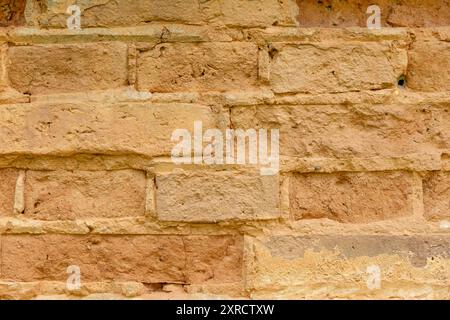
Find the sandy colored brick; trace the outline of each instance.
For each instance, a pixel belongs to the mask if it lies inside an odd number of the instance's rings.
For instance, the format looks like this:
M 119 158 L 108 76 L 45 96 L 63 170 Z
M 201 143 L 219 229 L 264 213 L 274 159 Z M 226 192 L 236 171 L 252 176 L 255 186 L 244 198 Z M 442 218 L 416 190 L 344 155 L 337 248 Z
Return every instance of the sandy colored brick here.
M 231 43 L 193 43 L 161 44 L 148 51 L 141 52 L 138 58 L 137 75 L 139 89 L 144 91 L 159 92 L 188 91 L 214 91 L 243 90 L 250 89 L 257 84 L 257 75 L 258 71 L 257 60 L 258 49 L 256 44 L 250 43 L 233 42 Z
M 283 45 L 275 44 L 271 67 L 270 84 L 274 91 L 278 93 L 298 92 L 311 93 L 334 92 L 343 92 L 359 90 L 374 90 L 392 88 L 397 85 L 398 78 L 405 73 L 407 64 L 407 54 L 405 48 L 388 41 L 382 41 L 374 43 L 309 43 Z
M 9 48 L 8 57 L 8 72 L 11 86 L 21 92 L 32 94 L 43 94 L 115 88 L 127 85 L 127 45 L 123 43 L 84 43 L 82 44 L 48 44 L 24 46 L 14 46 Z
M 66 281 L 68 276 L 66 271 L 69 266 L 74 265 L 80 268 L 82 282 L 100 281 L 133 281 L 147 283 L 197 283 L 206 281 L 215 282 L 236 282 L 241 280 L 242 252 L 242 238 L 233 236 L 187 236 L 165 235 L 121 236 L 30 235 L 1 236 L 2 246 L 2 262 L 1 279 L 17 281 Z
M 338 299 L 343 298 L 364 299 L 382 297 L 393 299 L 444 299 L 448 298 L 450 279 L 450 240 L 448 236 L 412 235 L 408 236 L 394 235 L 296 235 L 268 236 L 260 239 L 246 238 L 246 287 L 253 292 L 253 298 L 273 298 L 274 293 L 280 299 Z M 375 269 L 379 270 L 380 288 L 369 287 L 374 283 L 370 280 L 376 275 Z
M 205 24 L 249 27 L 279 25 L 296 25 L 296 17 L 298 13 L 298 8 L 294 0 L 279 1 L 275 0 L 214 0 L 210 1 L 192 0 L 119 0 L 115 1 L 101 0 L 88 0 L 79 3 L 82 13 L 81 17 L 82 27 L 90 27 L 133 26 L 151 23 L 169 23 L 192 24 L 196 25 Z M 57 27 L 64 28 L 67 17 L 65 10 L 73 2 L 69 0 L 52 0 L 47 6 L 43 13 L 38 16 L 38 20 L 41 25 L 47 27 Z
M 25 189 L 25 216 L 39 220 L 61 220 L 99 217 L 104 218 L 135 216 L 143 216 L 145 212 L 145 200 L 146 180 L 144 172 L 135 170 L 120 170 L 112 171 L 28 171 L 26 176 Z
M 428 174 L 425 178 L 423 182 L 424 197 L 425 215 L 428 219 L 437 220 L 439 219 L 450 218 L 450 172 L 446 171 L 440 172 L 432 172 Z
M 212 172 L 183 172 L 163 173 L 156 175 L 156 201 L 158 218 L 162 220 L 173 221 L 210 222 L 229 220 L 251 220 L 279 218 L 278 176 L 261 176 L 258 171 L 254 173 L 249 173 L 229 171 Z
M 326 218 L 346 223 L 364 223 L 395 218 L 413 214 L 413 179 L 411 173 L 401 172 L 379 172 L 343 173 L 329 173 L 294 174 L 290 179 L 290 210 L 294 219 L 315 219 Z
M 431 92 L 432 91 L 450 91 L 450 43 L 442 41 L 443 42 L 432 41 L 428 42 L 415 42 L 409 52 L 409 61 L 407 78 L 406 78 L 408 88 L 419 91 Z
M 193 104 L 155 104 L 149 103 L 60 103 L 38 103 L 11 105 L 0 108 L 0 140 L 4 143 L 0 144 L 0 154 L 8 154 L 12 153 L 42 155 L 71 155 L 79 153 L 116 155 L 121 154 L 139 154 L 149 156 L 169 156 L 176 143 L 171 141 L 173 131 L 180 128 L 193 131 L 194 121 L 202 121 L 204 128 L 220 128 L 226 124 L 221 114 L 214 111 L 209 107 Z
M 449 26 L 450 14 L 449 5 L 447 0 L 404 0 L 400 1 L 384 0 L 354 0 L 350 1 L 330 0 L 316 1 L 318 0 L 297 0 L 299 8 L 298 23 L 303 27 L 366 27 L 369 15 L 365 13 L 368 7 L 375 4 L 379 6 L 381 10 L 381 22 L 383 27 L 420 27 Z
M 120 0 L 116 1 L 100 0 L 89 0 L 76 3 L 80 6 L 82 14 L 81 17 L 81 24 L 82 28 L 93 27 L 133 26 L 153 22 L 173 22 L 193 24 L 200 24 L 202 21 L 202 14 L 198 0 Z M 56 27 L 65 28 L 68 15 L 66 13 L 67 7 L 74 2 L 70 0 L 54 0 L 49 2 L 45 10 L 38 18 L 40 25 L 48 27 Z
M 15 169 L 11 169 L 0 169 L 0 217 L 2 216 L 11 215 L 13 212 L 16 183 L 18 175 L 18 171 Z
M 210 20 L 210 22 L 219 22 L 229 26 L 251 27 L 264 26 L 296 26 L 297 24 L 298 7 L 295 2 L 295 0 L 287 0 L 283 1 L 273 0 L 229 0 L 225 1 L 212 1 L 211 8 L 218 8 L 212 12 L 219 12 L 214 19 Z
M 349 158 L 356 157 L 398 157 L 413 154 L 439 153 L 450 148 L 450 104 L 434 105 L 359 105 L 344 104 L 340 105 L 313 105 L 236 107 L 231 110 L 231 120 L 236 128 L 280 128 L 280 154 L 288 156 L 305 157 Z

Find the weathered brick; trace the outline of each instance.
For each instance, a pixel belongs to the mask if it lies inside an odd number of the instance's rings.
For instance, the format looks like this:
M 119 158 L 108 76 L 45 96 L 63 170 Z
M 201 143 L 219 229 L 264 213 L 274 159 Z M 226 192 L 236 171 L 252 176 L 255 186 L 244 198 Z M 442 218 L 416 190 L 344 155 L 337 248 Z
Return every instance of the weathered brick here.
M 14 200 L 16 183 L 18 175 L 17 170 L 13 169 L 0 169 L 0 216 L 9 215 L 13 213 Z
M 254 298 L 271 298 L 275 293 L 278 298 L 293 299 L 323 299 L 342 298 L 365 299 L 372 297 L 435 299 L 445 299 L 449 295 L 450 273 L 450 238 L 446 236 L 423 236 L 417 235 L 407 236 L 385 235 L 314 235 L 298 236 L 294 235 L 278 236 L 269 236 L 256 240 L 246 236 L 246 258 L 246 285 L 248 290 L 252 290 Z M 375 283 L 370 280 L 379 277 L 380 287 L 369 287 Z
M 400 1 L 382 0 L 373 1 L 371 0 L 354 0 L 350 1 L 328 0 L 319 1 L 313 0 L 297 0 L 299 11 L 298 21 L 300 26 L 313 27 L 350 27 L 355 26 L 366 27 L 369 15 L 365 13 L 368 7 L 375 4 L 381 8 L 381 22 L 383 27 L 419 27 L 448 26 L 450 19 L 450 10 L 448 10 L 449 3 L 445 0 L 404 0 Z
M 223 2 L 217 1 L 211 5 L 214 9 L 214 4 L 218 9 L 214 12 L 218 12 L 212 22 L 219 22 L 229 26 L 253 27 L 262 26 L 292 26 L 297 25 L 296 18 L 298 14 L 298 8 L 294 0 L 279 1 L 277 0 L 255 0 L 251 1 L 245 0 L 228 0 Z
M 23 24 L 25 20 L 24 17 L 24 12 L 26 4 L 26 0 L 0 0 L 0 27 L 4 27 L 16 25 Z
M 125 236 L 84 236 L 62 235 L 12 235 L 1 237 L 2 245 L 2 260 L 1 279 L 16 281 L 66 281 L 69 275 L 65 272 L 70 265 L 79 266 L 81 273 L 81 282 L 96 281 L 134 281 L 146 283 L 197 283 L 207 281 L 226 283 L 240 281 L 241 277 L 242 255 L 242 237 L 232 236 L 187 236 L 165 235 Z
M 279 218 L 278 176 L 261 176 L 258 171 L 254 173 L 248 173 L 229 171 L 219 171 L 217 172 L 183 172 L 163 173 L 156 175 L 156 198 L 158 219 L 172 221 L 211 222 L 226 220 L 246 220 Z
M 114 104 L 94 103 L 90 104 L 50 103 L 33 103 L 29 104 L 8 105 L 0 109 L 0 154 L 10 154 L 25 153 L 39 155 L 72 155 L 77 153 L 114 154 L 140 154 L 148 156 L 159 156 L 170 155 L 172 149 L 176 143 L 171 141 L 171 137 L 174 130 L 181 128 L 192 130 L 194 121 L 203 121 L 203 128 L 221 128 L 224 124 L 222 116 L 214 112 L 212 108 L 199 105 L 189 104 L 120 103 Z
M 121 170 L 117 171 L 28 171 L 26 176 L 25 191 L 25 216 L 41 220 L 60 220 L 81 218 L 100 217 L 104 218 L 134 216 L 144 215 L 145 209 L 146 178 L 144 172 L 133 170 Z
M 194 44 L 190 43 L 168 44 L 161 44 L 150 50 L 140 53 L 138 59 L 137 76 L 139 89 L 155 92 L 188 91 L 212 91 L 243 90 L 251 88 L 256 85 L 258 70 L 257 61 L 258 47 L 252 43 L 234 43 L 208 43 Z
M 280 153 L 287 156 L 344 158 L 359 157 L 363 158 L 380 156 L 389 157 L 398 157 L 410 154 L 431 153 L 439 153 L 450 148 L 450 105 L 358 105 L 345 104 L 341 105 L 264 106 L 252 107 L 240 107 L 232 108 L 231 120 L 236 128 L 280 128 Z
M 26 46 L 14 46 L 9 48 L 8 57 L 8 70 L 11 86 L 23 93 L 42 94 L 114 88 L 125 86 L 128 78 L 127 67 L 127 45 L 122 43 L 89 43 L 85 44 L 49 44 Z
M 133 26 L 153 22 L 172 22 L 190 24 L 201 24 L 210 23 L 216 25 L 245 26 L 295 25 L 298 11 L 295 0 L 280 1 L 276 0 L 234 0 L 220 1 L 216 0 L 210 1 L 188 0 L 119 0 L 115 1 L 99 0 L 89 0 L 79 3 L 82 12 L 81 19 L 81 27 L 128 26 Z M 65 12 L 67 8 L 74 1 L 66 0 L 58 0 L 48 3 L 45 12 L 39 17 L 40 25 L 47 27 L 65 27 L 67 16 Z
M 431 91 L 450 91 L 450 72 L 448 72 L 450 68 L 450 42 L 432 42 L 416 42 L 414 44 L 409 52 L 409 61 L 407 77 L 406 79 L 408 88 L 420 91 L 430 92 Z
M 116 1 L 98 0 L 88 0 L 78 4 L 81 10 L 81 28 L 92 27 L 119 26 L 132 26 L 150 22 L 173 22 L 199 24 L 202 22 L 202 14 L 197 0 L 120 0 Z M 55 27 L 65 27 L 67 18 L 66 9 L 74 2 L 70 0 L 58 0 L 48 3 L 46 10 L 39 20 L 41 25 Z
M 413 214 L 413 179 L 412 174 L 404 172 L 375 172 L 347 173 L 343 172 L 327 174 L 316 173 L 306 174 L 294 174 L 290 179 L 290 209 L 294 219 L 310 219 L 327 218 L 346 223 L 362 223 L 399 217 Z
M 433 172 L 428 174 L 425 178 L 423 182 L 424 197 L 425 215 L 428 219 L 437 220 L 435 219 L 450 218 L 450 172 Z
M 359 90 L 373 90 L 391 88 L 397 85 L 398 78 L 405 73 L 407 64 L 407 53 L 405 48 L 386 41 L 382 41 L 374 43 L 328 43 L 274 44 L 275 53 L 271 65 L 270 85 L 276 93 L 297 92 L 314 93 L 331 92 L 343 92 Z

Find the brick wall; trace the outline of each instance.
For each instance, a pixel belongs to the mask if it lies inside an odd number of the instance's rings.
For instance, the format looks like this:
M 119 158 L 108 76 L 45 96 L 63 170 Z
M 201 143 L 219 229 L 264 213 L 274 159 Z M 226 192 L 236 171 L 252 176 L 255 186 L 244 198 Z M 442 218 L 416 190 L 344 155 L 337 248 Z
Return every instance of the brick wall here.
M 8 0 L 0 4 L 0 299 L 61 298 L 378 298 L 449 299 L 450 290 L 450 6 L 447 0 L 422 1 L 256 0 L 88 0 Z M 193 132 L 200 121 L 204 131 L 224 133 L 228 130 L 279 130 L 279 169 L 276 174 L 261 175 L 261 163 L 226 163 L 198 161 L 207 149 L 194 150 L 192 163 L 173 161 L 174 133 L 181 129 Z M 381 30 L 368 30 L 366 8 L 377 2 L 381 10 Z M 79 4 L 81 30 L 69 30 L 66 24 L 68 6 Z M 74 266 L 81 281 L 75 288 L 68 285 Z M 379 283 L 370 285 L 375 274 Z

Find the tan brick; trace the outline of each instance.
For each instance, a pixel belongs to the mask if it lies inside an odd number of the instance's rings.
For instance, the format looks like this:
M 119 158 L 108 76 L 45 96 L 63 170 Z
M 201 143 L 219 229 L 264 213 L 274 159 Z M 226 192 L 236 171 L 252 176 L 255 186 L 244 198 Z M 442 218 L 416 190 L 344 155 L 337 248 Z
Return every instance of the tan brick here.
M 125 0 L 111 1 L 105 0 L 88 0 L 78 4 L 82 12 L 81 19 L 81 28 L 94 27 L 117 26 L 132 26 L 150 22 L 173 22 L 199 24 L 202 22 L 202 15 L 198 0 Z M 66 11 L 69 5 L 74 3 L 70 0 L 57 0 L 48 4 L 46 12 L 39 19 L 40 24 L 44 26 L 59 27 L 65 28 L 67 17 Z
M 120 103 L 115 104 L 95 103 L 88 104 L 52 103 L 33 103 L 29 104 L 8 105 L 0 109 L 0 154 L 6 154 L 29 153 L 37 155 L 72 155 L 77 153 L 102 154 L 140 154 L 148 156 L 157 156 L 170 155 L 172 149 L 177 143 L 171 141 L 172 132 L 179 128 L 193 130 L 193 121 L 202 121 L 204 128 L 220 128 L 226 123 L 220 114 L 216 114 L 210 107 L 191 104 Z
M 278 180 L 277 176 L 262 176 L 258 173 L 247 173 L 231 171 L 220 171 L 218 172 L 185 172 L 161 173 L 156 176 L 156 200 L 158 219 L 170 221 L 212 222 L 232 219 L 241 220 L 268 219 L 279 217 L 279 211 Z
M 78 4 L 82 10 L 81 21 L 82 27 L 126 26 L 133 26 L 153 22 L 170 22 L 190 24 L 203 24 L 210 23 L 216 25 L 245 26 L 296 25 L 297 6 L 294 0 L 279 1 L 275 0 L 229 0 L 225 1 L 217 0 L 210 1 L 188 0 L 120 0 L 116 1 L 98 0 L 88 0 Z M 47 27 L 65 27 L 67 16 L 65 12 L 67 7 L 74 2 L 70 0 L 57 0 L 48 4 L 45 12 L 39 18 L 40 25 Z
M 216 1 L 219 13 L 211 22 L 219 22 L 229 26 L 253 27 L 262 26 L 292 26 L 297 25 L 296 18 L 298 14 L 298 8 L 294 0 L 279 1 L 277 0 L 255 0 L 251 1 L 245 0 L 229 0 L 225 1 Z M 212 5 L 214 7 L 214 1 Z
M 146 90 L 154 92 L 189 91 L 212 91 L 243 90 L 251 88 L 256 85 L 258 70 L 257 61 L 258 49 L 256 45 L 251 43 L 236 43 L 216 43 L 194 44 L 190 43 L 172 44 L 161 44 L 150 50 L 140 54 L 138 58 L 138 86 L 140 90 Z
M 326 218 L 346 223 L 362 223 L 399 217 L 413 214 L 413 181 L 412 174 L 403 172 L 378 172 L 346 173 L 342 172 L 329 174 L 314 173 L 310 174 L 294 174 L 290 179 L 290 209 L 294 219 L 311 219 Z
M 425 216 L 429 219 L 435 220 L 445 218 L 450 218 L 450 172 L 432 172 L 427 175 L 424 180 L 423 185 L 424 194 Z
M 369 6 L 375 4 L 379 6 L 381 10 L 381 22 L 383 27 L 419 27 L 448 26 L 450 19 L 450 10 L 448 10 L 449 3 L 445 0 L 404 0 L 400 1 L 382 0 L 373 1 L 371 0 L 354 0 L 350 1 L 328 0 L 319 1 L 313 0 L 297 0 L 299 11 L 298 21 L 301 27 L 350 27 L 354 26 L 367 27 L 367 20 L 369 16 L 366 11 Z
M 8 59 L 8 70 L 11 86 L 21 92 L 33 94 L 42 94 L 114 88 L 125 86 L 127 82 L 127 45 L 120 43 L 90 43 L 86 44 L 48 44 L 28 46 L 17 46 L 9 48 Z
M 410 154 L 431 153 L 439 153 L 450 148 L 450 104 L 434 105 L 358 105 L 344 104 L 342 105 L 264 106 L 252 107 L 240 107 L 232 108 L 231 120 L 235 128 L 280 128 L 280 153 L 287 156 L 306 157 L 350 158 L 355 157 L 398 157 Z
M 65 272 L 70 265 L 79 266 L 81 273 L 81 282 L 113 280 L 118 281 L 134 281 L 146 283 L 197 283 L 206 281 L 217 282 L 235 282 L 241 280 L 242 250 L 242 238 L 231 236 L 186 236 L 164 235 L 126 236 L 83 236 L 61 235 L 13 235 L 1 237 L 2 245 L 2 265 L 1 276 L 2 280 L 23 281 L 66 281 L 69 275 Z
M 96 217 L 107 218 L 145 215 L 146 178 L 144 172 L 133 170 L 120 170 L 118 171 L 28 171 L 26 176 L 25 191 L 25 216 L 41 220 L 60 220 Z
M 450 275 L 450 254 L 449 250 L 450 240 L 448 236 L 422 236 L 418 235 L 408 236 L 384 235 L 337 235 L 305 235 L 269 236 L 256 240 L 246 236 L 246 288 L 252 291 L 252 297 L 256 299 L 271 298 L 274 294 L 281 299 L 335 299 L 344 298 L 359 299 L 378 298 L 403 299 L 407 298 L 426 299 L 446 299 L 449 293 Z M 379 287 L 371 287 L 377 277 L 380 281 Z
M 26 0 L 0 0 L 0 27 L 4 27 L 22 24 L 25 22 L 24 16 L 24 12 L 26 4 Z
M 0 217 L 2 216 L 9 215 L 13 213 L 14 200 L 16 183 L 18 175 L 18 171 L 14 169 L 0 169 Z
M 321 43 L 274 45 L 277 52 L 274 56 L 271 67 L 270 85 L 276 93 L 297 92 L 314 93 L 331 92 L 343 92 L 359 90 L 373 90 L 391 88 L 397 85 L 398 78 L 405 73 L 407 64 L 407 56 L 406 49 L 396 46 L 391 42 L 379 42 L 373 43 Z
M 409 53 L 409 61 L 407 77 L 406 79 L 408 88 L 420 91 L 430 92 L 431 91 L 450 91 L 450 62 L 450 43 L 442 41 L 443 42 L 415 42 Z

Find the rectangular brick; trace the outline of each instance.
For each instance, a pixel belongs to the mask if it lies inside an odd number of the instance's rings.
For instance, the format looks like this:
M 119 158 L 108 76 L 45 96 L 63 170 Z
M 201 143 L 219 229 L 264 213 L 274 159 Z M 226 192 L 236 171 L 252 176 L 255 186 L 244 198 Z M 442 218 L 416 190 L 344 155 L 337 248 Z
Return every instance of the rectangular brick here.
M 327 174 L 316 173 L 306 174 L 294 174 L 290 179 L 290 209 L 294 219 L 313 219 L 326 218 L 346 223 L 362 223 L 395 218 L 413 214 L 413 178 L 411 173 L 403 172 L 377 172 L 349 173 L 344 172 Z
M 143 216 L 145 212 L 146 178 L 144 171 L 128 170 L 120 170 L 118 171 L 28 171 L 26 175 L 25 190 L 25 216 L 40 220 L 60 220 L 95 217 L 107 218 L 133 216 Z
M 293 25 L 297 24 L 295 18 L 298 12 L 295 0 L 280 1 L 276 0 L 255 0 L 251 1 L 245 0 L 210 1 L 188 0 L 124 0 L 110 1 L 86 0 L 79 4 L 81 11 L 81 27 L 128 26 L 134 26 L 154 22 L 166 23 L 171 22 L 189 24 L 203 24 L 210 23 L 216 25 L 239 26 L 250 26 Z M 45 12 L 37 18 L 43 27 L 65 27 L 67 16 L 65 12 L 67 8 L 74 1 L 66 0 L 59 0 L 48 3 Z
M 423 42 L 420 41 L 413 44 L 412 49 L 408 52 L 409 58 L 408 71 L 406 81 L 408 88 L 419 91 L 431 92 L 432 91 L 450 91 L 450 43 L 442 41 L 440 42 L 435 41 Z
M 252 43 L 234 43 L 206 43 L 194 44 L 190 43 L 162 44 L 156 46 L 148 51 L 142 52 L 138 55 L 137 72 L 138 86 L 140 90 L 147 90 L 153 92 L 194 91 L 213 91 L 242 90 L 249 89 L 255 86 L 257 82 L 258 67 L 257 63 L 258 47 Z
M 434 220 L 446 218 L 450 218 L 450 172 L 434 172 L 427 174 L 423 182 L 425 213 L 426 218 L 429 219 Z
M 400 157 L 410 154 L 420 154 L 439 153 L 450 148 L 450 104 L 446 104 L 402 105 L 354 105 L 350 104 L 334 105 L 271 106 L 245 107 L 236 107 L 231 109 L 231 121 L 235 127 L 244 129 L 251 128 L 280 128 L 280 155 L 299 157 L 336 158 Z
M 13 212 L 14 202 L 16 183 L 18 176 L 18 171 L 15 169 L 11 169 L 0 169 L 0 217 L 2 216 L 11 215 Z
M 215 128 L 220 128 L 227 123 L 220 113 L 215 112 L 213 108 L 194 104 L 155 104 L 149 103 L 119 103 L 115 104 L 97 103 L 37 103 L 10 105 L 0 108 L 0 154 L 68 155 L 79 153 L 93 154 L 139 154 L 147 156 L 166 156 L 171 154 L 172 148 L 177 144 L 171 140 L 173 131 L 180 128 L 193 131 L 194 121 L 202 121 L 204 129 Z
M 296 26 L 297 22 L 298 8 L 294 0 L 279 1 L 277 0 L 255 0 L 251 1 L 245 0 L 229 0 L 221 2 L 217 1 L 211 5 L 217 8 L 214 12 L 220 13 L 211 21 L 222 23 L 228 26 L 252 27 L 265 26 Z
M 442 236 L 414 235 L 410 236 L 390 235 L 337 235 L 292 235 L 270 236 L 259 239 L 246 238 L 245 246 L 248 250 L 245 255 L 246 267 L 246 287 L 253 292 L 253 298 L 260 299 L 273 297 L 274 291 L 279 299 L 356 299 L 379 298 L 404 299 L 410 298 L 433 299 L 448 299 L 450 280 L 450 237 Z M 379 287 L 369 287 L 375 284 L 375 278 L 379 278 Z
M 224 283 L 240 281 L 242 276 L 242 253 L 243 247 L 242 238 L 237 236 L 187 236 L 165 235 L 121 236 L 84 236 L 62 235 L 11 235 L 1 237 L 2 245 L 2 260 L 1 279 L 13 281 L 66 281 L 69 275 L 65 272 L 69 266 L 76 265 L 81 269 L 81 282 L 102 281 L 133 281 L 147 283 L 199 283 L 207 281 Z
M 184 172 L 162 173 L 156 175 L 156 202 L 158 218 L 165 221 L 213 222 L 227 220 L 249 220 L 279 218 L 279 205 L 278 176 L 262 176 L 258 173 L 248 173 L 232 171 L 219 171 L 217 172 Z
M 81 10 L 81 28 L 94 27 L 117 26 L 133 26 L 151 22 L 174 22 L 196 24 L 202 23 L 202 15 L 201 8 L 197 0 L 126 0 L 110 1 L 86 0 L 81 3 L 77 3 Z M 70 0 L 61 0 L 48 3 L 46 10 L 39 18 L 39 23 L 45 27 L 56 27 L 65 28 L 67 17 L 66 11 L 69 5 L 74 3 Z
M 127 85 L 128 78 L 127 65 L 127 45 L 122 43 L 108 43 L 65 44 L 47 44 L 27 46 L 14 46 L 9 48 L 8 57 L 8 72 L 11 86 L 23 93 L 36 94 L 43 94 L 63 92 L 74 92 L 88 90 L 115 88 Z
M 406 48 L 395 45 L 391 42 L 384 41 L 373 43 L 328 43 L 274 44 L 273 55 L 271 65 L 270 86 L 277 93 L 299 92 L 306 93 L 343 92 L 362 90 L 376 90 L 396 87 L 399 77 L 405 73 L 408 62 Z

